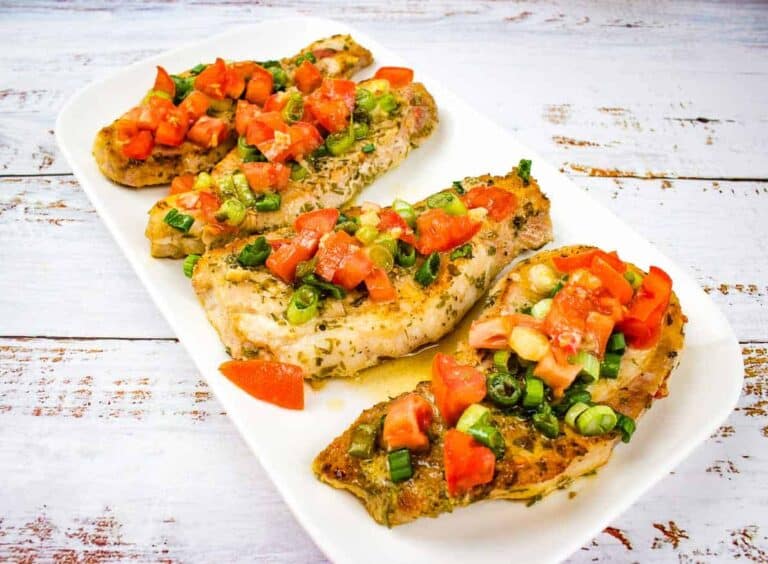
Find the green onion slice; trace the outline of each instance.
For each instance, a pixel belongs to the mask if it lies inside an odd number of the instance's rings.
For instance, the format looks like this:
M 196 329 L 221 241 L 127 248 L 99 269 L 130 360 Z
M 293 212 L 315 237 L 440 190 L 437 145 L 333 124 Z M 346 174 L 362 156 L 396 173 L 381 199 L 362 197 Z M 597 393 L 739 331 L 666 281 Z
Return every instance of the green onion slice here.
M 622 355 L 617 353 L 609 353 L 611 352 L 605 354 L 603 361 L 600 364 L 600 375 L 605 378 L 615 378 L 618 376 L 620 369 Z
M 570 408 L 577 403 L 583 403 L 590 405 L 592 400 L 590 392 L 584 389 L 570 389 L 565 394 L 558 404 L 556 404 L 553 408 L 556 413 L 561 416 L 565 415 Z
M 308 176 L 309 172 L 306 168 L 302 166 L 297 163 L 291 163 L 291 172 L 290 179 L 293 181 L 302 181 Z
M 462 195 L 466 193 L 466 191 L 461 181 L 453 181 L 452 186 L 455 191 L 460 195 Z
M 405 220 L 412 229 L 416 224 L 416 220 L 417 218 L 415 210 L 411 204 L 401 199 L 395 199 L 392 205 L 392 209 Z
M 627 270 L 624 274 L 624 278 L 629 282 L 633 289 L 639 288 L 642 283 L 643 277 L 637 273 L 631 270 Z
M 315 317 L 318 313 L 319 295 L 319 291 L 311 285 L 301 285 L 292 295 L 286 314 L 288 321 L 294 325 L 299 325 L 305 323 Z
M 349 455 L 358 458 L 365 459 L 370 458 L 373 454 L 377 432 L 376 426 L 365 424 L 360 424 L 353 430 L 349 447 L 347 451 Z
M 576 429 L 576 421 L 580 415 L 590 407 L 587 403 L 578 402 L 573 404 L 572 404 L 566 413 L 564 419 L 565 423 L 571 427 Z
M 505 450 L 505 443 L 502 435 L 496 427 L 489 424 L 479 424 L 470 427 L 467 433 L 480 443 L 486 446 L 492 450 L 498 459 L 503 458 Z
M 186 277 L 191 278 L 193 274 L 194 268 L 196 264 L 202 256 L 195 254 L 189 254 L 185 259 L 183 263 L 183 271 Z
M 533 424 L 536 429 L 547 437 L 553 439 L 557 437 L 560 433 L 560 425 L 558 420 L 552 412 L 551 407 L 545 403 L 539 409 L 532 417 Z
M 531 314 L 534 318 L 539 319 L 544 319 L 548 314 L 551 308 L 553 302 L 552 298 L 546 298 L 539 301 L 531 307 Z
M 296 267 L 295 276 L 298 279 L 302 279 L 313 274 L 315 270 L 317 262 L 317 258 L 316 256 L 308 260 L 299 262 Z
M 445 191 L 431 196 L 427 199 L 427 207 L 443 209 L 447 214 L 455 216 L 467 214 L 467 209 L 461 200 L 452 191 Z
M 612 431 L 617 424 L 618 418 L 612 408 L 606 405 L 596 405 L 589 408 L 581 413 L 576 420 L 576 427 L 580 434 L 587 436 L 592 436 L 601 435 Z
M 391 482 L 397 483 L 406 480 L 412 477 L 413 473 L 411 462 L 410 452 L 406 449 L 401 449 L 389 453 L 387 459 Z
M 506 364 L 505 371 L 498 372 L 490 374 L 487 379 L 487 392 L 489 397 L 493 402 L 502 407 L 510 407 L 516 405 L 520 398 L 522 392 L 521 387 L 516 378 L 506 371 Z M 542 388 L 542 399 L 543 397 L 543 386 Z
M 335 299 L 342 299 L 347 296 L 344 288 L 340 286 L 327 282 L 319 278 L 314 274 L 309 274 L 301 277 L 303 283 L 317 288 L 323 296 L 329 296 Z
M 201 172 L 196 176 L 194 184 L 193 189 L 197 191 L 202 190 L 209 190 L 213 183 L 213 180 L 210 174 L 206 172 Z
M 536 377 L 526 377 L 525 388 L 523 395 L 522 405 L 527 408 L 537 407 L 543 403 L 544 399 L 544 384 L 542 380 Z
M 421 286 L 426 287 L 433 283 L 436 279 L 439 273 L 440 263 L 440 258 L 439 253 L 434 252 L 429 255 L 421 266 L 417 271 L 415 275 L 415 279 Z
M 388 272 L 391 271 L 394 266 L 394 257 L 390 251 L 386 246 L 379 244 L 373 244 L 366 248 L 368 256 L 376 266 Z
M 626 443 L 630 442 L 631 438 L 634 433 L 636 429 L 636 423 L 632 418 L 622 414 L 618 414 L 618 418 L 615 429 L 620 431 L 622 438 L 622 442 Z
M 334 156 L 339 156 L 349 151 L 355 143 L 355 137 L 354 130 L 351 126 L 339 132 L 328 135 L 325 144 L 330 154 Z
M 578 374 L 587 382 L 593 382 L 599 379 L 600 375 L 600 361 L 593 355 L 585 351 L 579 351 L 576 355 L 569 358 L 569 362 L 572 364 L 576 364 L 581 366 L 581 370 Z
M 494 352 L 493 361 L 494 367 L 498 370 L 502 372 L 506 372 L 510 369 L 508 366 L 511 355 L 511 351 L 507 350 L 498 350 Z
M 473 250 L 472 244 L 467 243 L 453 250 L 450 254 L 450 260 L 456 260 L 460 258 L 472 258 L 473 256 L 472 252 Z
M 366 112 L 370 112 L 375 108 L 376 104 L 376 100 L 373 94 L 368 90 L 364 88 L 356 88 L 355 103 L 356 107 L 361 109 Z
M 216 213 L 215 216 L 217 220 L 225 222 L 229 225 L 234 226 L 240 225 L 245 220 L 246 214 L 246 209 L 244 204 L 237 198 L 229 198 L 224 201 Z
M 265 263 L 271 252 L 271 247 L 264 236 L 259 236 L 252 242 L 243 247 L 237 257 L 237 260 L 240 265 L 247 267 L 259 266 Z
M 402 267 L 407 268 L 414 265 L 416 261 L 416 253 L 415 248 L 411 245 L 402 241 L 398 241 L 397 245 L 396 260 L 397 264 Z
M 217 178 L 215 182 L 218 190 L 218 192 L 222 199 L 237 198 L 237 193 L 234 185 L 234 181 L 231 175 L 225 175 Z
M 200 63 L 192 68 L 189 72 L 193 75 L 196 75 L 201 73 L 208 65 Z
M 188 233 L 194 222 L 194 218 L 189 215 L 180 213 L 176 208 L 171 208 L 164 217 L 164 222 L 170 226 L 182 232 Z
M 367 154 L 372 152 L 375 151 L 375 145 L 371 143 L 367 143 L 361 148 L 362 152 Z
M 239 157 L 244 163 L 253 162 L 265 162 L 267 159 L 256 146 L 249 145 L 246 140 L 247 137 L 241 136 L 238 139 L 237 148 Z
M 353 130 L 356 141 L 362 139 L 368 136 L 369 132 L 369 128 L 368 124 L 363 122 L 353 123 Z M 363 147 L 363 152 L 371 152 L 369 151 L 365 151 L 365 147 Z
M 289 124 L 301 120 L 304 112 L 304 104 L 302 95 L 297 92 L 292 92 L 289 96 L 285 105 L 281 111 L 281 115 L 284 121 Z
M 176 75 L 170 75 L 171 78 L 175 86 L 175 95 L 173 101 L 175 105 L 177 105 L 186 98 L 189 93 L 194 89 L 195 76 L 183 77 Z
M 626 342 L 624 334 L 621 332 L 617 332 L 612 334 L 609 340 L 607 345 L 607 349 L 609 352 L 622 353 L 626 350 Z
M 379 235 L 379 231 L 371 225 L 362 225 L 357 229 L 355 233 L 355 237 L 365 245 L 371 244 Z
M 256 203 L 256 198 L 250 187 L 245 174 L 238 172 L 232 175 L 232 179 L 237 197 L 244 206 L 252 208 Z
M 392 93 L 386 93 L 379 97 L 378 102 L 378 108 L 386 113 L 391 114 L 400 106 L 395 97 Z
M 459 431 L 467 433 L 471 427 L 480 424 L 490 424 L 490 410 L 486 407 L 480 404 L 472 404 L 466 408 L 457 422 L 456 427 Z
M 258 197 L 255 206 L 256 210 L 262 212 L 270 212 L 279 210 L 281 203 L 281 197 L 279 193 L 275 193 L 267 192 Z

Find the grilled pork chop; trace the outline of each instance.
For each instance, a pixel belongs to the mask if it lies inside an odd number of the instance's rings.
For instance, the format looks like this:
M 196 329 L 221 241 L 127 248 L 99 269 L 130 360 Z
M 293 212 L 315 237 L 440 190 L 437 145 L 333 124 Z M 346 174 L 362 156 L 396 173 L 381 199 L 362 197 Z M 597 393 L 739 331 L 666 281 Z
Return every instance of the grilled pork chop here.
M 157 144 L 148 158 L 141 160 L 126 157 L 121 150 L 123 143 L 118 138 L 117 120 L 112 124 L 101 129 L 96 137 L 93 148 L 93 154 L 102 173 L 116 183 L 137 188 L 167 183 L 177 175 L 208 171 L 232 149 L 237 141 L 236 136 L 230 136 L 212 148 L 202 147 L 186 139 L 178 148 Z M 336 35 L 313 42 L 303 49 L 297 55 L 280 60 L 280 65 L 290 78 L 296 69 L 296 59 L 309 53 L 314 54 L 317 67 L 324 76 L 335 78 L 347 78 L 374 62 L 369 51 L 355 42 L 349 35 Z M 225 104 L 217 111 L 210 109 L 210 114 L 225 121 L 231 129 L 234 122 L 234 107 L 229 99 L 224 99 Z M 178 76 L 185 78 L 194 75 L 189 69 Z
M 478 194 L 498 194 L 486 206 L 499 206 L 499 193 L 507 202 L 505 209 L 486 214 L 486 209 L 473 205 L 467 216 L 448 216 L 422 202 L 413 206 L 420 231 L 429 217 L 445 217 L 447 222 L 464 220 L 475 235 L 462 241 L 463 256 L 455 256 L 450 243 L 441 247 L 447 251 L 434 253 L 439 257 L 439 269 L 434 279 L 425 286 L 414 278 L 426 259 L 420 258 L 411 267 L 395 266 L 387 277 L 397 297 L 391 301 L 375 301 L 359 288 L 353 289 L 342 299 L 327 299 L 322 303 L 317 316 L 301 325 L 292 325 L 285 317 L 295 288 L 277 278 L 265 267 L 247 268 L 239 264 L 237 258 L 244 248 L 255 241 L 255 237 L 239 240 L 205 254 L 194 269 L 193 285 L 203 306 L 231 356 L 236 359 L 260 358 L 298 365 L 304 369 L 306 378 L 349 377 L 383 359 L 402 356 L 446 335 L 488 288 L 501 269 L 513 258 L 525 250 L 538 248 L 551 240 L 549 203 L 534 180 L 524 183 L 515 170 L 504 176 L 482 176 L 463 180 L 464 201 L 476 203 Z M 344 211 L 347 222 L 357 217 L 364 225 L 378 224 L 378 230 L 405 239 L 407 228 L 386 229 L 383 222 L 385 216 L 397 216 L 391 209 L 354 208 Z M 268 240 L 280 242 L 294 236 L 293 229 L 287 228 L 265 235 Z M 419 231 L 415 244 L 426 255 L 432 255 L 434 250 L 424 247 L 428 234 Z M 456 189 L 444 191 L 441 197 L 458 198 Z M 320 244 L 320 252 L 329 247 L 327 234 Z
M 259 211 L 249 207 L 244 221 L 234 229 L 221 229 L 220 225 L 206 221 L 201 208 L 183 209 L 196 219 L 190 230 L 184 234 L 163 221 L 170 208 L 184 208 L 182 202 L 189 198 L 188 194 L 172 195 L 162 199 L 150 210 L 146 235 L 149 239 L 151 256 L 162 258 L 181 258 L 189 254 L 201 254 L 207 249 L 220 246 L 236 237 L 276 229 L 289 224 L 301 213 L 317 208 L 338 208 L 349 202 L 361 189 L 370 184 L 379 176 L 402 162 L 413 148 L 417 147 L 432 134 L 438 122 L 437 109 L 432 97 L 421 83 L 413 83 L 392 91 L 398 101 L 399 109 L 392 115 L 384 115 L 374 118 L 365 137 L 356 141 L 345 153 L 337 156 L 329 155 L 316 159 L 304 160 L 302 164 L 308 172 L 305 178 L 291 181 L 279 191 L 281 198 L 280 208 L 275 211 Z M 237 149 L 233 149 L 211 172 L 215 184 L 220 178 L 237 172 L 244 164 Z M 358 85 L 363 88 L 375 81 L 363 81 Z M 365 147 L 374 147 L 372 151 L 366 153 Z
M 500 431 L 506 449 L 486 478 L 457 492 L 447 485 L 445 443 L 449 432 L 452 440 L 465 434 L 450 428 L 441 412 L 432 382 L 421 382 L 414 391 L 376 405 L 362 413 L 352 426 L 317 456 L 312 467 L 318 478 L 336 488 L 347 490 L 360 499 L 369 513 L 378 523 L 390 526 L 406 523 L 423 516 L 432 517 L 482 499 L 502 499 L 521 500 L 538 498 L 605 464 L 621 436 L 618 429 L 588 437 L 561 420 L 556 438 L 549 438 L 540 432 L 522 408 L 502 408 L 488 396 L 480 404 L 490 409 L 490 424 Z M 629 346 L 621 359 L 617 378 L 602 377 L 592 384 L 574 386 L 590 392 L 592 404 L 608 406 L 625 417 L 637 420 L 656 398 L 666 395 L 665 383 L 683 346 L 683 331 L 685 319 L 676 296 L 672 294 L 660 320 L 660 335 L 653 347 L 642 349 Z M 429 440 L 427 448 L 411 451 L 413 477 L 395 484 L 390 478 L 384 437 L 378 436 L 369 457 L 356 457 L 349 454 L 355 432 L 362 424 L 369 429 L 381 429 L 393 404 L 402 400 L 414 401 L 425 401 L 432 421 L 423 429 Z M 588 251 L 588 247 L 569 247 L 541 253 L 517 265 L 489 294 L 487 309 L 473 328 L 484 327 L 486 322 L 527 310 L 543 296 L 531 281 L 531 268 L 544 264 L 551 267 L 553 256 L 572 256 Z M 455 354 L 459 362 L 493 374 L 492 351 L 475 349 L 464 343 Z M 566 392 L 560 403 L 575 397 L 573 392 Z M 640 270 L 630 265 L 628 269 L 640 275 Z

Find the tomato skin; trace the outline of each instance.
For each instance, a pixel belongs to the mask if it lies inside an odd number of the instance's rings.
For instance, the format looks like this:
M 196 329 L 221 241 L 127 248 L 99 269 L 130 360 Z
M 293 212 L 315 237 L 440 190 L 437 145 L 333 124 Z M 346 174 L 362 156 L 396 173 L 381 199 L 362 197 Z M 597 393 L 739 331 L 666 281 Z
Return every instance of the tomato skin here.
M 625 304 L 629 303 L 633 295 L 633 291 L 632 287 L 622 274 L 618 272 L 605 260 L 600 256 L 595 256 L 592 262 L 591 272 L 597 276 L 601 281 L 610 294 L 619 299 L 621 304 Z
M 319 70 L 314 64 L 307 60 L 304 60 L 300 66 L 295 70 L 293 78 L 298 89 L 304 94 L 308 94 L 318 88 L 322 83 L 323 77 Z
M 231 360 L 220 365 L 219 369 L 227 378 L 244 391 L 254 397 L 272 404 L 289 409 L 300 410 L 304 409 L 304 399 L 303 370 L 299 366 L 278 362 L 262 360 Z
M 294 222 L 294 228 L 297 233 L 307 229 L 313 230 L 319 233 L 321 236 L 332 231 L 333 231 L 340 214 L 338 210 L 334 208 L 316 210 L 299 215 Z
M 310 230 L 306 230 L 299 233 L 287 244 L 281 246 L 273 252 L 270 255 L 266 262 L 267 268 L 276 276 L 290 285 L 294 280 L 296 268 L 299 262 L 306 261 L 312 257 L 317 249 L 320 237 L 318 233 Z
M 306 99 L 306 106 L 316 121 L 324 128 L 331 133 L 337 132 L 343 130 L 347 125 L 350 112 L 343 100 L 328 100 L 320 98 L 316 99 L 311 99 L 319 90 Z
M 188 117 L 185 111 L 179 108 L 173 108 L 167 112 L 165 116 L 160 122 L 155 133 L 155 143 L 176 147 L 183 143 L 188 130 Z
M 470 436 L 455 429 L 451 429 L 446 432 L 444 440 L 444 468 L 448 494 L 453 497 L 465 493 L 476 486 L 488 483 L 493 480 L 495 469 L 495 456 L 491 450 L 477 442 Z
M 397 292 L 386 271 L 380 268 L 374 268 L 371 272 L 364 280 L 370 299 L 374 302 L 387 302 L 397 300 Z
M 157 73 L 154 85 L 153 90 L 167 93 L 172 100 L 175 95 L 175 84 L 165 69 L 161 66 L 157 66 Z
M 593 311 L 587 314 L 585 330 L 587 335 L 590 336 L 595 345 L 594 351 L 597 356 L 603 358 L 608 341 L 615 325 L 615 321 L 611 316 Z
M 416 244 L 417 250 L 423 255 L 427 255 L 435 251 L 441 252 L 450 250 L 467 242 L 480 230 L 482 223 L 473 221 L 466 215 L 458 216 L 449 215 L 442 209 L 431 209 L 417 217 L 417 226 L 418 240 Z
M 245 88 L 245 80 L 241 74 L 232 67 L 228 67 L 226 71 L 224 92 L 226 96 L 235 99 L 240 98 Z
M 447 425 L 451 426 L 455 424 L 463 412 L 469 405 L 482 401 L 486 394 L 486 378 L 481 372 L 470 366 L 460 365 L 453 356 L 441 353 L 437 353 L 434 358 L 432 366 L 432 388 L 438 408 Z
M 517 206 L 517 200 L 514 194 L 497 187 L 489 186 L 491 187 L 476 187 L 467 192 L 462 199 L 464 203 L 469 209 L 473 209 L 481 207 L 488 210 L 488 217 L 492 220 L 498 222 L 502 221 L 510 217 L 514 213 Z
M 236 108 L 235 121 L 235 128 L 239 136 L 245 136 L 246 134 L 249 123 L 257 116 L 261 114 L 261 110 L 258 105 L 249 103 L 245 100 L 238 100 Z
M 289 133 L 291 140 L 290 152 L 294 159 L 299 160 L 316 149 L 323 143 L 323 139 L 316 127 L 311 124 L 303 122 L 297 122 L 289 127 Z
M 151 132 L 145 130 L 139 132 L 123 146 L 121 150 L 123 155 L 129 158 L 140 160 L 146 160 L 150 155 L 154 147 L 154 139 Z
M 570 273 L 580 268 L 590 269 L 593 261 L 595 257 L 600 257 L 618 272 L 623 274 L 626 270 L 626 266 L 615 251 L 608 253 L 598 249 L 592 249 L 579 254 L 562 257 L 558 256 L 553 258 L 553 264 L 558 271 L 566 273 Z
M 334 276 L 340 265 L 342 260 L 359 248 L 358 241 L 353 237 L 344 231 L 336 231 L 328 236 L 323 242 L 316 255 L 317 261 L 315 269 L 315 273 L 323 279 L 329 282 L 333 281 Z
M 374 265 L 363 249 L 357 249 L 342 260 L 339 267 L 336 271 L 333 278 L 333 283 L 340 285 L 347 290 L 351 290 L 358 286 L 374 269 Z
M 253 69 L 253 73 L 247 84 L 246 89 L 245 98 L 250 102 L 262 105 L 266 102 L 267 98 L 272 94 L 273 84 L 273 77 L 271 73 L 263 67 L 256 65 Z
M 190 122 L 194 122 L 199 118 L 205 115 L 210 105 L 210 101 L 208 97 L 201 92 L 195 90 L 189 94 L 187 96 L 178 107 L 187 113 L 187 115 Z
M 169 191 L 169 195 L 174 195 L 192 191 L 194 186 L 195 179 L 195 175 L 189 174 L 177 176 L 172 180 L 171 186 Z
M 226 140 L 228 135 L 228 129 L 226 123 L 220 119 L 207 116 L 202 116 L 196 121 L 187 134 L 189 140 L 203 147 L 213 148 L 217 146 L 222 142 Z
M 644 349 L 654 346 L 660 337 L 663 319 L 671 297 L 672 282 L 670 277 L 660 268 L 652 266 L 643 280 L 642 284 L 629 306 L 629 310 L 624 319 L 616 325 L 623 331 L 628 340 L 628 344 L 633 348 Z
M 226 92 L 227 68 L 223 59 L 217 58 L 214 64 L 208 65 L 195 79 L 194 88 L 210 97 L 219 100 L 226 98 Z
M 390 451 L 402 448 L 407 448 L 411 450 L 419 450 L 429 446 L 429 438 L 425 432 L 431 423 L 433 418 L 432 406 L 423 397 L 416 393 L 410 393 L 394 400 L 389 406 L 384 421 L 382 435 L 384 443 Z

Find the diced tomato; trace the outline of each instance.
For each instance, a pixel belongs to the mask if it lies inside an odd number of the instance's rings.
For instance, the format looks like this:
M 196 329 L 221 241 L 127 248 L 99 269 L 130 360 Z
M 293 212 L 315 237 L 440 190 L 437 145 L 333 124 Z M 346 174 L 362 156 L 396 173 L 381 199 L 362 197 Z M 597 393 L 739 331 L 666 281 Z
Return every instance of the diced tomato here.
M 298 160 L 309 154 L 316 149 L 323 143 L 323 139 L 316 127 L 311 124 L 303 122 L 297 122 L 289 127 L 289 133 L 291 140 L 290 152 L 293 158 Z
M 157 66 L 157 73 L 153 89 L 155 91 L 159 91 L 164 92 L 169 95 L 172 100 L 175 95 L 175 84 L 165 69 L 161 66 Z
M 319 234 L 313 231 L 306 230 L 299 233 L 287 244 L 281 246 L 273 252 L 270 255 L 266 262 L 267 268 L 276 276 L 288 284 L 292 283 L 295 276 L 296 267 L 300 262 L 308 260 L 314 255 L 318 247 L 318 243 L 320 238 Z
M 278 190 L 284 189 L 288 184 L 290 180 L 291 170 L 288 166 L 278 163 L 274 163 L 272 166 L 270 179 L 275 189 Z
M 246 133 L 246 140 L 248 144 L 257 146 L 261 143 L 274 139 L 276 130 L 287 134 L 289 129 L 279 112 L 267 112 L 255 115 L 248 122 Z
M 476 187 L 467 192 L 462 199 L 465 205 L 470 209 L 478 208 L 482 207 L 488 210 L 488 217 L 494 221 L 498 222 L 508 218 L 514 213 L 517 205 L 517 200 L 514 194 L 500 188 L 491 186 L 492 187 Z
M 239 62 L 231 63 L 228 67 L 237 72 L 240 77 L 247 81 L 255 73 L 258 66 L 255 62 L 251 61 L 243 61 Z
M 250 162 L 252 163 L 242 163 L 240 166 L 248 181 L 250 188 L 257 192 L 262 192 L 269 188 L 280 189 L 286 186 L 290 178 L 290 168 L 278 163 Z
M 612 295 L 618 299 L 623 304 L 627 304 L 632 298 L 633 290 L 629 282 L 606 261 L 601 256 L 597 256 L 592 260 L 591 272 L 600 279 L 603 285 L 608 291 Z
M 285 162 L 291 155 L 291 148 L 292 146 L 290 134 L 275 130 L 273 134 L 272 138 L 261 142 L 256 145 L 259 150 L 270 162 L 279 163 Z
M 206 116 L 202 116 L 196 121 L 187 134 L 189 140 L 203 147 L 211 148 L 216 147 L 227 139 L 228 135 L 228 129 L 226 124 L 222 119 Z
M 323 81 L 321 88 L 322 95 L 328 99 L 333 100 L 342 99 L 350 112 L 354 110 L 355 105 L 356 85 L 353 81 L 344 79 L 336 79 L 328 78 Z
M 350 112 L 345 102 L 339 99 L 330 100 L 320 97 L 312 98 L 321 90 L 317 90 L 305 100 L 305 106 L 311 113 L 314 119 L 324 128 L 330 133 L 337 132 L 344 129 L 347 125 Z
M 147 105 L 141 107 L 141 110 L 136 121 L 138 129 L 150 131 L 154 132 L 157 128 L 160 122 L 168 111 L 167 108 Z
M 263 112 L 280 112 L 284 108 L 288 101 L 289 97 L 288 93 L 283 91 L 272 94 L 268 97 L 263 106 Z
M 334 208 L 316 210 L 299 215 L 294 222 L 294 228 L 297 233 L 306 229 L 310 229 L 315 231 L 322 235 L 333 231 L 335 225 L 338 219 L 340 214 L 338 210 Z
M 363 249 L 358 249 L 344 258 L 335 273 L 333 279 L 333 283 L 337 284 L 348 290 L 352 290 L 360 284 L 371 273 L 374 268 L 374 264 Z
M 554 352 L 551 349 L 538 363 L 534 370 L 534 375 L 542 379 L 546 384 L 552 388 L 555 397 L 561 397 L 563 393 L 574 381 L 581 369 L 581 365 L 568 363 L 565 359 L 557 359 Z
M 450 215 L 442 209 L 432 209 L 418 216 L 417 225 L 418 240 L 416 244 L 417 249 L 423 256 L 435 251 L 447 251 L 465 243 L 469 240 L 480 230 L 482 223 L 471 220 L 467 215 L 456 216 Z
M 321 48 L 311 51 L 317 60 L 333 56 L 338 52 L 336 49 L 330 48 Z
M 390 405 L 385 416 L 382 434 L 384 443 L 390 451 L 402 448 L 418 450 L 429 446 L 429 438 L 425 432 L 433 420 L 433 413 L 431 405 L 420 395 L 416 393 L 410 393 L 393 401 Z
M 245 98 L 250 102 L 261 105 L 265 103 L 268 97 L 271 95 L 273 87 L 273 76 L 268 70 L 258 65 L 253 68 L 253 74 L 247 84 Z
M 154 139 L 151 132 L 144 130 L 145 131 L 140 131 L 122 147 L 122 154 L 127 157 L 138 160 L 146 160 L 150 155 L 154 147 Z
M 205 115 L 210 105 L 210 101 L 208 97 L 200 91 L 194 90 L 186 96 L 186 98 L 179 104 L 179 108 L 186 112 L 190 122 L 194 122 L 199 118 Z
M 572 284 L 568 284 L 554 296 L 551 308 L 544 321 L 545 332 L 551 337 L 556 345 L 566 349 L 569 353 L 574 354 L 580 345 L 584 335 L 587 315 L 593 308 L 592 294 L 580 286 Z
M 379 221 L 377 228 L 379 232 L 387 232 L 397 228 L 401 230 L 404 233 L 409 231 L 412 233 L 408 224 L 398 213 L 391 209 L 387 208 L 379 211 Z
M 649 348 L 656 344 L 660 336 L 663 319 L 671 297 L 672 282 L 669 276 L 660 268 L 652 266 L 648 275 L 644 278 L 641 286 L 629 306 L 629 311 L 623 320 L 618 323 L 618 328 L 622 330 L 627 338 L 630 346 L 641 349 Z
M 356 251 L 359 247 L 358 241 L 354 237 L 343 231 L 336 231 L 325 238 L 317 253 L 316 257 L 317 261 L 315 269 L 315 273 L 326 281 L 332 281 L 342 261 L 349 255 Z
M 520 326 L 529 327 L 541 331 L 545 328 L 542 320 L 537 319 L 530 315 L 515 313 L 474 321 L 470 327 L 469 338 L 469 343 L 472 348 L 495 349 L 504 349 L 508 348 L 508 339 L 512 329 L 516 326 Z
M 215 193 L 204 191 L 200 191 L 198 195 L 201 212 L 204 221 L 209 224 L 217 224 L 219 223 L 215 216 L 221 205 L 221 201 Z
M 626 265 L 618 256 L 616 252 L 607 253 L 598 249 L 592 249 L 579 254 L 562 257 L 554 257 L 553 262 L 556 269 L 561 272 L 569 273 L 580 268 L 590 269 L 594 258 L 598 256 L 607 262 L 617 271 L 623 274 L 626 269 Z
M 604 355 L 607 344 L 615 324 L 614 319 L 610 316 L 593 311 L 588 314 L 586 320 L 586 334 L 590 339 L 594 345 L 593 352 L 600 357 Z
M 118 140 L 123 141 L 127 141 L 133 138 L 139 131 L 138 120 L 142 110 L 139 106 L 129 111 L 116 121 L 115 126 Z
M 486 380 L 484 375 L 473 367 L 459 364 L 453 356 L 441 353 L 437 353 L 434 358 L 432 366 L 432 388 L 438 408 L 447 425 L 451 426 L 455 424 L 463 412 L 469 405 L 482 401 L 486 394 Z
M 188 131 L 188 117 L 185 111 L 179 108 L 174 108 L 167 112 L 165 116 L 160 122 L 155 133 L 155 143 L 176 147 L 182 144 Z
M 264 360 L 231 360 L 220 365 L 219 369 L 227 378 L 244 391 L 256 398 L 288 409 L 302 410 L 304 406 L 304 387 L 303 382 L 304 376 L 302 368 L 296 365 Z
M 382 67 L 375 73 L 375 78 L 388 80 L 390 84 L 393 88 L 401 88 L 409 84 L 413 81 L 414 73 L 412 69 L 403 67 Z
M 226 69 L 226 74 L 224 90 L 225 95 L 233 99 L 239 99 L 245 88 L 245 80 L 239 71 L 231 67 Z
M 261 114 L 261 110 L 258 105 L 250 103 L 244 100 L 238 100 L 236 108 L 235 119 L 235 126 L 236 130 L 241 137 L 246 135 L 248 124 L 257 116 Z
M 490 449 L 480 444 L 470 436 L 455 429 L 451 429 L 446 432 L 444 442 L 444 467 L 448 494 L 453 497 L 466 493 L 474 487 L 491 482 L 494 478 L 495 466 L 495 455 Z
M 386 302 L 395 300 L 397 297 L 397 292 L 386 271 L 380 268 L 374 268 L 368 276 L 364 280 L 370 299 L 375 302 Z
M 184 175 L 176 176 L 172 181 L 169 195 L 174 195 L 184 193 L 193 190 L 195 179 L 195 175 L 191 174 L 186 174 Z
M 300 66 L 295 70 L 293 78 L 298 89 L 305 94 L 309 94 L 321 85 L 323 78 L 321 73 L 317 67 L 308 60 L 304 60 Z
M 210 97 L 219 100 L 225 99 L 226 95 L 227 68 L 223 59 L 217 58 L 215 63 L 207 66 L 195 79 L 194 87 Z

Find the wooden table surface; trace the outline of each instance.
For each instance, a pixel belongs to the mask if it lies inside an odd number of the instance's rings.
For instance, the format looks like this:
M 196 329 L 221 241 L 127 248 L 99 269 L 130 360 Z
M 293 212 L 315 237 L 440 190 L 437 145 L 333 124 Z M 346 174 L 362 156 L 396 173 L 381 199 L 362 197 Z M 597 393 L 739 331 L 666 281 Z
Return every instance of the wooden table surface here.
M 411 1 L 321 3 L 315 0 L 213 3 L 125 2 L 110 6 L 84 0 L 75 2 L 0 2 L 0 429 L 0 560 L 13 562 L 210 561 L 311 562 L 325 558 L 298 525 L 148 297 L 78 185 L 54 141 L 54 120 L 62 104 L 76 89 L 127 64 L 238 24 L 294 14 L 318 15 L 348 21 L 399 52 L 518 135 L 675 260 L 688 267 L 729 318 L 742 344 L 747 376 L 738 408 L 705 444 L 602 533 L 573 555 L 572 561 L 768 561 L 768 158 L 768 6 L 759 2 L 697 3 L 687 1 L 642 3 Z M 719 374 L 701 374 L 702 385 Z

